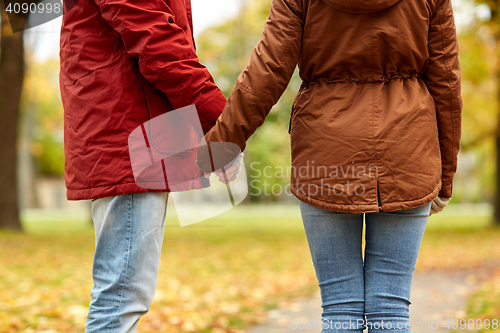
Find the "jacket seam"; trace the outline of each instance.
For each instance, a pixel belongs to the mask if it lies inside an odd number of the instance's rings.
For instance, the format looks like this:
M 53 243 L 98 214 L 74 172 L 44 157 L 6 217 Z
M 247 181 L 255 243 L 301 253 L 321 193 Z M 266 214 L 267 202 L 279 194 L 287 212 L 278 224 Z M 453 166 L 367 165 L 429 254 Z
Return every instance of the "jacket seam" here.
M 239 88 L 243 91 L 257 98 L 266 98 L 270 96 L 268 94 L 265 94 L 265 95 L 254 92 L 251 88 L 241 83 L 237 83 L 235 88 Z
M 371 85 L 367 87 L 371 92 L 371 105 L 370 110 L 372 122 L 371 130 L 372 138 L 371 137 L 372 145 L 372 149 L 376 151 L 375 142 L 376 125 L 376 121 L 377 111 L 376 113 L 375 90 Z M 370 51 L 371 58 L 370 56 L 371 67 L 374 68 L 375 66 L 375 40 L 373 30 L 373 14 L 370 14 L 369 21 L 370 41 L 371 47 L 370 46 L 371 53 Z
M 305 90 L 307 89 L 305 84 L 303 82 L 295 98 L 291 108 L 290 117 L 289 122 L 290 120 L 289 128 L 289 132 L 287 133 L 291 134 L 292 130 L 292 123 L 296 116 L 298 112 L 297 107 L 298 102 Z
M 269 95 L 266 95 L 266 96 L 255 93 L 253 90 L 246 86 L 240 83 L 237 83 L 235 89 L 239 89 L 243 92 L 248 94 L 256 98 L 264 99 Z M 257 121 L 257 125 L 261 118 L 258 114 L 254 113 L 252 113 L 252 121 L 251 125 L 253 126 L 255 123 L 255 121 Z M 247 132 L 246 134 L 245 132 L 245 138 L 246 136 Z
M 288 38 L 285 47 L 284 51 L 280 60 L 280 67 L 283 67 L 286 58 L 289 54 L 289 52 L 290 46 L 293 40 L 292 38 Z M 292 24 L 292 20 L 289 20 L 287 25 L 286 30 L 290 31 L 293 30 Z M 284 2 L 288 4 L 287 0 L 283 0 Z

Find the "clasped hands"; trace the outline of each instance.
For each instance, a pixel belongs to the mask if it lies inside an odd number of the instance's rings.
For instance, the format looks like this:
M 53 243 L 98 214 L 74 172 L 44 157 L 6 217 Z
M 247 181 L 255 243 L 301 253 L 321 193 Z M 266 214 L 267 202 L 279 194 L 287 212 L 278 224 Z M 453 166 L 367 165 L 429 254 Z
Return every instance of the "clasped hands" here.
M 227 184 L 231 182 L 236 180 L 240 172 L 244 154 L 240 153 L 233 161 L 222 168 L 215 171 L 214 173 L 218 176 L 221 183 Z M 204 177 L 209 179 L 211 173 L 204 172 Z

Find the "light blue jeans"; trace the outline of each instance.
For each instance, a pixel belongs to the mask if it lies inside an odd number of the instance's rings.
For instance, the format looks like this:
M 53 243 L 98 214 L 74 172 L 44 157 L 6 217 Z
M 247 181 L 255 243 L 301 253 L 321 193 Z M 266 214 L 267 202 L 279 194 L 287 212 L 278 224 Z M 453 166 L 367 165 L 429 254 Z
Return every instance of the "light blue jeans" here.
M 168 193 L 135 193 L 92 200 L 92 216 L 95 227 L 95 242 L 96 246 L 92 272 L 94 285 L 91 291 L 91 300 L 86 325 L 86 333 L 115 333 L 136 332 L 138 319 L 148 311 L 156 289 L 157 276 L 164 231 Z
M 409 311 L 411 286 L 417 258 L 429 215 L 431 203 L 412 209 L 386 213 L 382 212 L 362 214 L 339 213 L 325 210 L 300 202 L 300 207 L 307 238 L 321 293 L 322 305 L 322 333 L 342 333 L 352 332 L 361 333 L 366 326 L 370 332 L 410 333 Z M 362 246 L 363 214 L 365 218 L 366 230 L 365 259 L 363 263 Z

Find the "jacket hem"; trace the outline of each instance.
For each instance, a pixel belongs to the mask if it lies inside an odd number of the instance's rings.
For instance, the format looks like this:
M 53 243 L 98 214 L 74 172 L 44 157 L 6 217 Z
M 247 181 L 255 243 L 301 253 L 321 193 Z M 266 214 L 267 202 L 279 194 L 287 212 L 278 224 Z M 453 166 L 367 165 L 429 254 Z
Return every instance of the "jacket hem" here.
M 339 204 L 325 201 L 306 196 L 298 191 L 295 186 L 291 184 L 290 187 L 291 191 L 299 200 L 316 207 L 319 208 L 331 211 L 343 213 L 358 213 L 356 214 L 366 213 L 379 212 L 379 208 L 378 204 L 368 204 L 364 205 L 358 204 Z M 438 195 L 441 188 L 441 179 L 433 191 L 423 197 L 413 200 L 389 202 L 387 203 L 382 203 L 382 212 L 388 212 L 416 208 L 434 200 Z
M 139 187 L 135 182 L 133 183 L 126 183 L 114 185 L 105 186 L 101 186 L 93 188 L 77 189 L 67 189 L 67 199 L 72 201 L 77 200 L 86 200 L 102 198 L 107 197 L 128 194 L 133 193 L 156 192 L 171 192 L 166 189 L 148 189 Z
M 433 201 L 437 197 L 442 186 L 441 180 L 440 179 L 437 185 L 434 190 L 425 196 L 418 199 L 411 200 L 405 201 L 393 202 L 382 204 L 382 210 L 385 212 L 389 212 L 393 211 L 400 210 L 410 209 L 425 205 L 427 203 Z

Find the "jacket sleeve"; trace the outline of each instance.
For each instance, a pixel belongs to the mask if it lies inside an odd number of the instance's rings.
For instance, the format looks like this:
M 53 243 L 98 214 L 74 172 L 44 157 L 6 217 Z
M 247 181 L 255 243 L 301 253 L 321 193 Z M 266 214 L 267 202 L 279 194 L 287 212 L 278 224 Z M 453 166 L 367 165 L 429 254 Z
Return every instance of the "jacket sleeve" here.
M 461 82 L 461 73 L 458 54 L 459 49 L 452 7 L 451 0 L 438 0 L 435 13 L 430 22 L 428 38 L 429 57 L 426 69 L 422 76 L 435 102 L 439 140 L 441 152 L 442 174 L 442 186 L 439 196 L 443 198 L 450 198 L 452 194 L 452 186 L 453 178 L 457 168 L 457 157 L 460 146 L 462 113 Z
M 271 6 L 269 17 L 266 22 L 264 30 L 260 40 L 253 51 L 249 62 L 237 79 L 236 86 L 230 96 L 222 114 L 217 121 L 215 126 L 205 135 L 206 142 L 229 142 L 237 144 L 242 152 L 245 148 L 247 140 L 264 121 L 271 109 L 277 102 L 286 88 L 292 76 L 300 56 L 302 42 L 303 20 L 301 0 L 273 0 Z M 210 171 L 208 167 L 199 166 L 206 171 Z
M 189 42 L 183 29 L 176 25 L 173 11 L 161 0 L 94 0 L 102 12 L 102 17 L 121 35 L 126 51 L 132 58 L 137 58 L 140 72 L 155 88 L 165 93 L 171 104 L 175 109 L 194 104 L 196 105 L 204 134 L 212 127 L 224 107 L 226 100 L 222 93 L 215 84 L 212 77 L 208 71 L 199 61 L 194 49 Z

